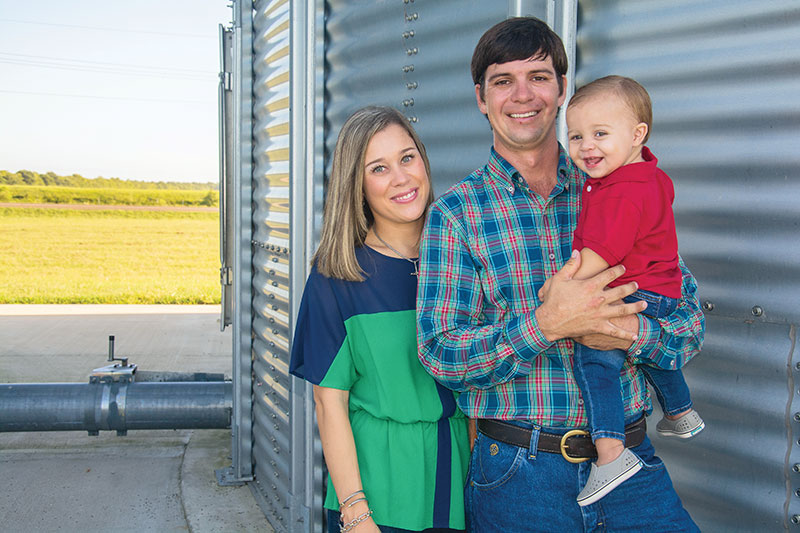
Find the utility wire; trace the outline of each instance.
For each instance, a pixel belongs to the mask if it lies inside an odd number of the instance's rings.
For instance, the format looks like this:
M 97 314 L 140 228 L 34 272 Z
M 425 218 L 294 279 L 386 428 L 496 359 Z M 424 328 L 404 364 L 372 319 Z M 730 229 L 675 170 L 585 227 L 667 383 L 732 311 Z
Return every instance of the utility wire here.
M 142 34 L 170 36 L 172 37 L 208 39 L 218 39 L 217 35 L 188 34 L 180 33 L 159 32 L 142 30 L 135 30 L 123 28 L 102 27 L 78 25 L 40 22 L 36 21 L 6 19 L 0 18 L 0 22 L 49 26 L 74 28 L 101 31 L 107 31 Z
M 118 67 L 129 67 L 147 69 L 163 70 L 170 72 L 179 71 L 188 73 L 209 74 L 210 72 L 206 70 L 181 68 L 179 67 L 163 67 L 152 65 L 132 64 L 111 62 L 93 61 L 78 59 L 35 55 L 14 53 L 0 52 L 0 56 L 8 56 L 12 58 L 22 57 L 23 58 L 38 59 L 76 63 L 81 63 L 89 65 L 98 65 Z
M 195 74 L 184 74 L 178 73 L 176 75 L 165 72 L 155 72 L 143 70 L 115 68 L 107 68 L 77 65 L 61 64 L 53 62 L 43 61 L 30 61 L 0 58 L 0 63 L 29 67 L 46 68 L 84 72 L 89 72 L 105 74 L 114 74 L 128 76 L 163 78 L 196 81 L 210 81 L 217 77 L 210 74 L 203 76 Z
M 48 96 L 64 97 L 88 99 L 101 100 L 128 101 L 171 103 L 178 103 L 193 104 L 208 105 L 212 102 L 207 101 L 191 100 L 163 99 L 153 99 L 129 97 L 119 97 L 95 95 L 87 95 L 43 92 L 23 91 L 10 90 L 0 89 L 0 93 L 21 95 Z

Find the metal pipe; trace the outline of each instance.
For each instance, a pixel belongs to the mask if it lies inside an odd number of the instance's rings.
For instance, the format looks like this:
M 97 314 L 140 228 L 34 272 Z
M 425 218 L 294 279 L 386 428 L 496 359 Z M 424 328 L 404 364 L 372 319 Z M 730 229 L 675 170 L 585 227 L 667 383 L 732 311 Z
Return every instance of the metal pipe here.
M 120 435 L 130 429 L 230 429 L 232 406 L 232 382 L 97 382 L 87 384 L 71 383 L 27 384 L 0 384 L 0 432 L 43 431 L 66 431 L 85 430 L 95 435 L 100 430 L 116 430 Z

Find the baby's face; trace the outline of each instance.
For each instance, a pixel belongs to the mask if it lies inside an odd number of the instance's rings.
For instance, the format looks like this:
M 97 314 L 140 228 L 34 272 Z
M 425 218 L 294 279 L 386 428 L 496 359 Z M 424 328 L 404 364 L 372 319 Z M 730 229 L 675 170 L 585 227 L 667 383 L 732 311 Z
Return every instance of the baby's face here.
M 621 166 L 642 160 L 641 147 L 647 128 L 646 124 L 637 122 L 632 112 L 622 99 L 612 93 L 603 93 L 585 99 L 567 109 L 566 116 L 568 128 L 569 154 L 575 164 L 592 178 L 603 178 Z

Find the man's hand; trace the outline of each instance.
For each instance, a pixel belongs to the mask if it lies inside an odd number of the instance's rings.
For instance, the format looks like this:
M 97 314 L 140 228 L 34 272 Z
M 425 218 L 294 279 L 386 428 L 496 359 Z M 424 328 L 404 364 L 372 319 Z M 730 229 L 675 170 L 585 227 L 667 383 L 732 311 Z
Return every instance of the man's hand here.
M 606 350 L 620 349 L 627 352 L 633 341 L 611 337 L 601 334 L 591 334 L 572 339 L 582 344 L 598 350 Z M 617 326 L 633 335 L 637 335 L 639 327 L 639 320 L 634 314 L 619 318 L 612 318 L 611 322 Z
M 628 345 L 637 338 L 638 322 L 631 332 L 628 328 L 629 323 L 615 323 L 610 320 L 632 316 L 646 308 L 646 303 L 642 302 L 627 304 L 617 302 L 637 290 L 637 284 L 633 282 L 613 288 L 605 288 L 608 284 L 623 274 L 625 270 L 622 265 L 615 266 L 585 280 L 572 279 L 580 267 L 580 253 L 573 252 L 571 259 L 553 276 L 547 282 L 540 292 L 540 298 L 543 302 L 535 311 L 540 330 L 550 342 L 564 338 L 574 338 L 594 334 L 598 334 L 622 340 Z M 590 342 L 597 343 L 597 339 L 589 338 Z

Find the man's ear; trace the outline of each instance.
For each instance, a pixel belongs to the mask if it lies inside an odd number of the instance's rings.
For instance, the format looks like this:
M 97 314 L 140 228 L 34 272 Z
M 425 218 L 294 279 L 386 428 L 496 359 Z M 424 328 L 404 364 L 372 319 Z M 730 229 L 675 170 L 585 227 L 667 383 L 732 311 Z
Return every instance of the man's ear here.
M 475 88 L 475 92 L 477 104 L 479 109 L 482 114 L 487 115 L 488 113 L 487 107 L 484 99 L 481 93 L 481 85 L 476 83 Z
M 648 124 L 641 122 L 637 124 L 634 130 L 634 145 L 639 146 L 643 144 L 644 140 L 647 136 L 649 129 Z
M 562 75 L 561 93 L 558 100 L 558 107 L 560 107 L 564 104 L 566 97 L 568 85 L 567 87 L 567 79 L 566 75 Z

